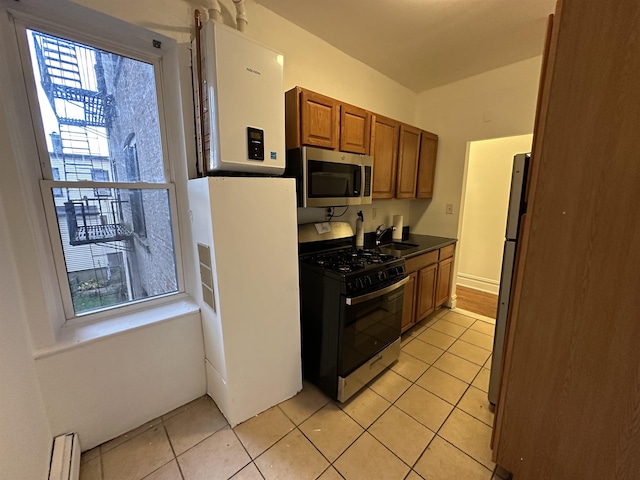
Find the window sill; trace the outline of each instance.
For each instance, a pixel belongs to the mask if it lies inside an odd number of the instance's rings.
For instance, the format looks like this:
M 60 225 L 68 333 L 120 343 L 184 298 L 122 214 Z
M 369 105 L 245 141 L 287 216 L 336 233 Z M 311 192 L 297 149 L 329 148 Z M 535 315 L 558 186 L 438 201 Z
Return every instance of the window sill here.
M 172 297 L 171 301 L 129 312 L 91 323 L 79 324 L 66 324 L 60 329 L 57 340 L 54 345 L 42 348 L 34 352 L 34 359 L 44 358 L 64 351 L 80 347 L 105 338 L 125 333 L 130 331 L 148 327 L 159 323 L 172 320 L 198 312 L 199 308 L 195 301 L 186 293 Z

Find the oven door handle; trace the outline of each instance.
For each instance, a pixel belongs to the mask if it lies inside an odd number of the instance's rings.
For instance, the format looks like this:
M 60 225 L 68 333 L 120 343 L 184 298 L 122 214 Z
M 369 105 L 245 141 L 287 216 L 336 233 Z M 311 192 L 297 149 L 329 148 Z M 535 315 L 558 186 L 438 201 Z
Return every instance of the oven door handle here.
M 347 305 L 354 305 L 376 298 L 386 294 L 392 291 L 397 289 L 407 283 L 411 279 L 408 276 L 403 278 L 403 279 L 384 288 L 358 297 L 348 298 L 345 299 Z

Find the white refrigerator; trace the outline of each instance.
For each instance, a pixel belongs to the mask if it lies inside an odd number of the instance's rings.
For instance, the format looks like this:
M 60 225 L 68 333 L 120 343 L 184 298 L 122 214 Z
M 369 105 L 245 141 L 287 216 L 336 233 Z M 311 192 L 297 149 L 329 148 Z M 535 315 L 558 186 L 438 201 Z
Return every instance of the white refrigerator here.
M 207 392 L 214 400 L 230 424 L 234 426 L 284 400 L 293 396 L 302 389 L 296 202 L 295 180 L 291 178 L 257 177 L 206 177 L 188 181 L 188 191 L 193 239 L 196 244 L 196 264 L 199 264 L 197 298 L 201 308 L 206 360 Z

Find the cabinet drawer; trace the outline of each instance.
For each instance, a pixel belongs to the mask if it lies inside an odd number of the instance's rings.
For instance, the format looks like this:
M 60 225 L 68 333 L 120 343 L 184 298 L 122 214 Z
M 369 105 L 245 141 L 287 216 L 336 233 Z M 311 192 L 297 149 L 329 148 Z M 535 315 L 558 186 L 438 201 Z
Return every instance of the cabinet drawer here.
M 434 250 L 425 254 L 414 257 L 409 258 L 405 260 L 405 264 L 406 272 L 409 273 L 419 270 L 425 267 L 438 261 L 438 250 Z
M 442 260 L 452 257 L 454 253 L 455 248 L 455 244 L 452 244 L 447 246 L 440 249 L 440 254 L 439 259 Z

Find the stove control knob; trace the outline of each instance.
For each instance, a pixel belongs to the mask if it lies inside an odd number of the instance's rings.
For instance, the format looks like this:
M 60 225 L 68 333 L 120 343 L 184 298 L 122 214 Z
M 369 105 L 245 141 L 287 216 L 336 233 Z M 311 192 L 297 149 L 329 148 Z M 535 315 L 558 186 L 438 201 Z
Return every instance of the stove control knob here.
M 378 270 L 377 275 L 379 281 L 384 281 L 386 276 L 384 271 L 379 271 Z
M 363 280 L 362 278 L 358 278 L 355 280 L 355 284 L 356 288 L 361 289 L 364 287 Z
M 373 282 L 369 276 L 365 276 L 364 278 L 364 282 L 366 286 L 371 286 Z

